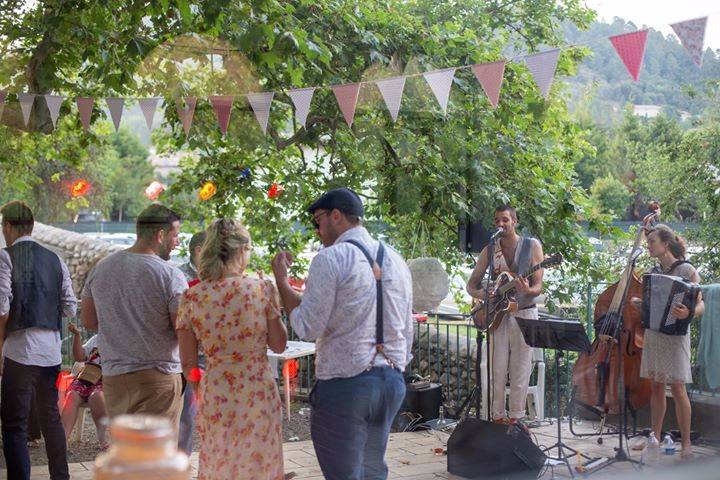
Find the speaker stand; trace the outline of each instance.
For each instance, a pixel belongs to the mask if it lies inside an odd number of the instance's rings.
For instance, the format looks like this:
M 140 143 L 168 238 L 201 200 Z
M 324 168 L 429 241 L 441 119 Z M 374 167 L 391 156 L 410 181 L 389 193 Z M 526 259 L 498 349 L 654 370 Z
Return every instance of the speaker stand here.
M 560 394 L 560 379 L 559 375 L 560 363 L 560 359 L 564 357 L 564 352 L 561 350 L 555 350 L 555 394 L 556 398 L 557 442 L 551 446 L 545 448 L 541 451 L 549 453 L 552 449 L 557 448 L 557 457 L 547 457 L 550 459 L 558 461 L 565 464 L 570 474 L 571 478 L 575 477 L 568 459 L 580 453 L 562 442 L 561 425 Z M 591 459 L 585 455 L 580 454 L 584 458 Z M 568 455 L 565 452 L 566 450 L 572 453 Z
M 461 421 L 470 415 L 470 411 L 473 406 L 475 407 L 475 418 L 479 419 L 482 405 L 482 401 L 480 387 L 481 383 L 480 378 L 480 374 L 483 337 L 484 337 L 483 331 L 477 328 L 476 335 L 476 342 L 477 350 L 475 366 L 476 378 L 475 384 L 463 402 L 455 413 L 455 416 L 458 421 Z

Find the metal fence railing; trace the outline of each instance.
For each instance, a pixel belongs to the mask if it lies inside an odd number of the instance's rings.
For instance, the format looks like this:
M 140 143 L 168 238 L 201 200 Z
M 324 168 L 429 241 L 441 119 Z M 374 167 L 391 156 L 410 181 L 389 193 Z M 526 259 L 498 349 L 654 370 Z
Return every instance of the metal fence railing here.
M 413 358 L 405 373 L 416 374 L 442 385 L 446 402 L 459 404 L 464 400 L 475 384 L 475 364 L 473 357 L 476 347 L 476 330 L 470 321 L 445 320 L 437 316 L 429 316 L 428 321 L 415 324 L 415 339 L 413 345 Z M 594 335 L 592 324 L 594 305 L 598 295 L 607 287 L 607 283 L 589 283 L 586 288 L 582 304 L 569 307 L 559 314 L 567 318 L 573 318 L 583 322 L 591 339 Z M 315 381 L 315 355 L 296 359 L 297 373 L 293 381 L 293 388 L 296 396 L 307 396 Z M 699 340 L 700 322 L 695 322 L 691 330 L 691 353 L 694 383 L 690 387 L 691 391 L 707 395 L 717 395 L 719 391 L 710 389 L 706 384 L 704 371 L 695 365 Z M 554 408 L 556 398 L 552 387 L 555 377 L 553 351 L 545 351 L 545 400 L 546 410 Z M 569 399 L 571 391 L 572 365 L 577 356 L 570 351 L 560 373 L 563 388 L 561 395 L 565 400 Z M 69 368 L 72 364 L 72 336 L 65 325 L 62 332 L 63 344 L 63 365 Z M 288 322 L 289 340 L 300 340 Z M 92 333 L 83 331 L 83 341 L 90 337 Z M 277 378 L 282 378 L 282 374 L 279 370 Z M 536 382 L 537 378 L 532 378 L 531 383 Z

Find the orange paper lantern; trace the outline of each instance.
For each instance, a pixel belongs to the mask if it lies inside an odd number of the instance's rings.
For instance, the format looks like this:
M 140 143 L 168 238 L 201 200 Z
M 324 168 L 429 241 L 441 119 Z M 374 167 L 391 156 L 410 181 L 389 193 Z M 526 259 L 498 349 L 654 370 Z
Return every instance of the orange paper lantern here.
M 217 191 L 216 185 L 213 182 L 209 181 L 202 186 L 199 192 L 199 196 L 201 200 L 205 201 L 209 199 L 215 195 Z
M 268 197 L 273 200 L 278 198 L 282 193 L 284 191 L 284 187 L 276 182 L 274 182 L 267 192 Z
M 91 184 L 86 180 L 81 179 L 74 181 L 70 188 L 71 197 L 75 198 L 85 196 L 91 188 Z

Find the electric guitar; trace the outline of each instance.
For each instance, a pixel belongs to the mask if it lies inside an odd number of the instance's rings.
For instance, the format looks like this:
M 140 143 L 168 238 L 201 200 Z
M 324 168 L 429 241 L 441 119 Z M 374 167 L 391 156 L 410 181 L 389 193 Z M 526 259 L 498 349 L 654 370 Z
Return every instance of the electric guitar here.
M 470 313 L 474 323 L 479 329 L 483 330 L 493 331 L 498 328 L 506 314 L 510 312 L 514 312 L 518 310 L 518 305 L 514 298 L 514 292 L 519 278 L 528 278 L 541 268 L 550 268 L 561 264 L 563 260 L 561 253 L 556 253 L 548 257 L 538 264 L 533 266 L 522 276 L 508 271 L 502 272 L 491 286 L 494 295 L 490 300 L 490 304 L 487 310 L 487 319 L 486 314 L 485 303 L 483 299 L 479 300 L 473 307 Z

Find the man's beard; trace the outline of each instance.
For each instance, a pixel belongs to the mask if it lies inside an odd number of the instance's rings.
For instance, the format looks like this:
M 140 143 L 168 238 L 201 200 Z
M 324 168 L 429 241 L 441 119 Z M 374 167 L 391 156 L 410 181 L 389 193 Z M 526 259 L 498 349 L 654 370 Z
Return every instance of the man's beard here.
M 159 257 L 164 260 L 167 261 L 170 259 L 170 255 L 171 251 L 166 247 L 164 245 L 158 254 Z

